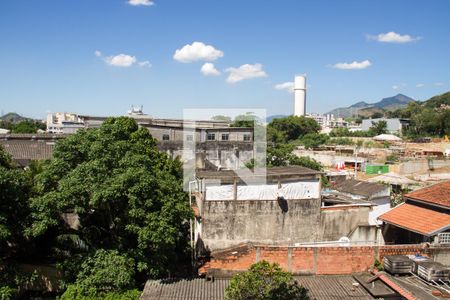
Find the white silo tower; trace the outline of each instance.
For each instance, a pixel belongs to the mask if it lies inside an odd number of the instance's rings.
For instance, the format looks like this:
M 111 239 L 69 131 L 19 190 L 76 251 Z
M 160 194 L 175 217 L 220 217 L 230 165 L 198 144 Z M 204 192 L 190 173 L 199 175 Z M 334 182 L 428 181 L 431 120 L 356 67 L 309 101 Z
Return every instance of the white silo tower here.
M 305 116 L 306 112 L 306 75 L 297 75 L 296 77 L 295 75 L 294 86 L 294 115 L 297 116 Z

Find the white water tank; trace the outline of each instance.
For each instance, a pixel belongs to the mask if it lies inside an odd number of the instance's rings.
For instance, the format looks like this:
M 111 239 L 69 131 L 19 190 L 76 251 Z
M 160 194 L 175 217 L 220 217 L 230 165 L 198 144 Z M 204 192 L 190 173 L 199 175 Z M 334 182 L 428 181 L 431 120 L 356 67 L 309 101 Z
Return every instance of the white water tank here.
M 306 112 L 306 76 L 304 75 L 297 75 L 296 77 L 295 75 L 294 86 L 294 115 L 297 116 L 305 116 Z

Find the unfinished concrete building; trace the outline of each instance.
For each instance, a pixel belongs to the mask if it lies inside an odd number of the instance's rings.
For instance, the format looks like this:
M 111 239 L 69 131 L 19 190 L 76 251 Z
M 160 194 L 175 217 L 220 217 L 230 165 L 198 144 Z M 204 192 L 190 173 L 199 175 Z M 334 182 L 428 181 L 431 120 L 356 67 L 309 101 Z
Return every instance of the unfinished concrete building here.
M 197 213 L 195 231 L 195 242 L 199 251 L 221 249 L 246 242 L 253 242 L 267 244 L 291 244 L 316 240 L 320 221 L 320 212 L 321 200 L 320 196 L 321 184 L 321 172 L 298 166 L 268 168 L 266 173 L 256 171 L 247 177 L 240 176 L 233 170 L 219 171 L 200 171 L 196 173 L 198 189 L 196 195 Z M 255 182 L 264 177 L 264 183 Z M 252 179 L 255 183 L 247 181 Z

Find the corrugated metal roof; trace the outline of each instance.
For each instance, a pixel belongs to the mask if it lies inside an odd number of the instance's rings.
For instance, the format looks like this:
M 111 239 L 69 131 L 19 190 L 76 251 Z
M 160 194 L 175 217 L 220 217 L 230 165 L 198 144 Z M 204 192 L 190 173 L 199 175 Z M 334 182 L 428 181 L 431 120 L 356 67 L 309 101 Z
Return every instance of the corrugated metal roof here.
M 346 193 L 368 197 L 369 197 L 386 189 L 387 187 L 383 184 L 367 182 L 353 179 L 349 179 L 341 182 L 334 186 L 330 187 L 330 189 L 335 190 Z
M 230 179 L 246 177 L 250 177 L 265 176 L 269 177 L 290 176 L 296 176 L 311 175 L 322 174 L 322 172 L 310 169 L 305 167 L 299 166 L 286 166 L 284 167 L 276 167 L 264 169 L 256 169 L 248 176 L 244 176 L 241 174 L 238 175 L 235 171 L 231 170 L 210 171 L 204 170 L 197 170 L 195 175 L 199 178 L 212 179 Z
M 205 300 L 210 299 L 219 300 L 224 299 L 225 288 L 229 285 L 230 279 L 217 279 L 213 281 L 207 281 L 206 279 L 197 278 L 193 279 L 167 280 L 148 280 L 140 299 L 143 300 L 183 300 L 187 299 L 198 300 Z M 311 299 L 324 300 L 348 299 L 363 300 L 369 300 L 374 299 L 362 286 L 353 286 L 357 281 L 350 275 L 337 275 L 335 276 L 299 276 L 294 278 L 299 284 L 305 286 L 309 291 Z
M 54 145 L 55 143 L 51 141 L 42 141 L 20 140 L 0 140 L 0 145 L 12 156 L 13 160 L 18 161 L 41 160 L 50 159 L 53 154 Z

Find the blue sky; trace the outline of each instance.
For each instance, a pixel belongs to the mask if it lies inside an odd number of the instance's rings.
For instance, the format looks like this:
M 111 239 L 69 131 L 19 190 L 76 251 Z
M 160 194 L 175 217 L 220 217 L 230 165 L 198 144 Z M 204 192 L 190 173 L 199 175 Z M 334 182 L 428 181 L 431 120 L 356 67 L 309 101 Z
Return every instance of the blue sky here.
M 146 113 L 158 117 L 181 117 L 184 108 L 266 108 L 268 114 L 292 114 L 293 96 L 287 89 L 275 89 L 276 85 L 292 81 L 295 74 L 307 73 L 308 87 L 307 112 L 323 112 L 360 101 L 372 102 L 400 93 L 422 100 L 450 89 L 450 17 L 450 1 L 378 0 L 280 1 L 157 0 L 96 0 L 0 0 L 0 109 L 4 112 L 15 111 L 23 115 L 42 118 L 49 112 L 63 111 L 97 115 L 122 115 L 134 104 L 142 104 Z M 203 65 L 205 74 L 200 72 Z

